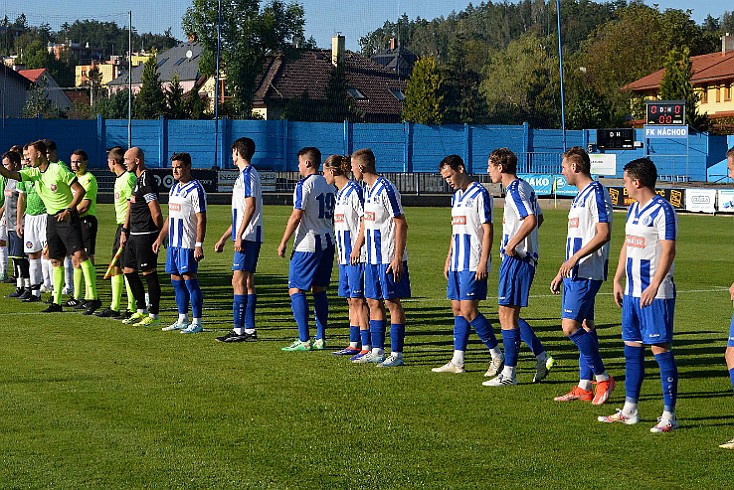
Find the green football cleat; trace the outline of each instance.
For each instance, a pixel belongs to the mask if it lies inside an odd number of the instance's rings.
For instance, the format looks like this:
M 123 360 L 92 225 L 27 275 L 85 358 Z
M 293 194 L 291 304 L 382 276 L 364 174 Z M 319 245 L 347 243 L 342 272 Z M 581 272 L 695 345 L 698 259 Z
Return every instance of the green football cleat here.
M 299 340 L 296 340 L 290 345 L 281 349 L 281 350 L 286 351 L 312 351 L 312 346 L 310 341 L 303 342 Z

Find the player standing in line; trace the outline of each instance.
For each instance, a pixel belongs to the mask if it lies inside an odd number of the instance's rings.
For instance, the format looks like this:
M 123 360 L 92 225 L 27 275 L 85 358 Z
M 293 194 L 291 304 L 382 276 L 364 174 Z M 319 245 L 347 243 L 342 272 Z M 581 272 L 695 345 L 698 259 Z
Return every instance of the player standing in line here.
M 0 175 L 0 282 L 4 282 L 8 280 L 7 269 L 8 263 L 7 230 L 6 221 L 4 217 L 5 193 L 5 188 L 7 183 L 7 179 Z
M 465 352 L 472 326 L 491 353 L 491 361 L 485 377 L 495 377 L 502 369 L 504 362 L 504 356 L 499 348 L 491 323 L 478 310 L 479 301 L 487 299 L 487 277 L 491 267 L 490 255 L 493 239 L 493 198 L 483 185 L 471 179 L 466 172 L 463 160 L 457 155 L 449 155 L 440 162 L 439 169 L 442 177 L 455 192 L 452 198 L 452 235 L 444 269 L 444 275 L 448 281 L 447 290 L 447 297 L 451 302 L 454 318 L 454 351 L 452 359 L 443 366 L 431 369 L 435 373 L 463 373 Z
M 62 285 L 64 278 L 64 258 L 70 250 L 80 260 L 85 280 L 93 290 L 91 296 L 98 302 L 97 298 L 94 266 L 85 253 L 82 242 L 80 225 L 76 208 L 83 198 L 85 193 L 84 188 L 79 184 L 75 175 L 58 164 L 48 163 L 45 145 L 41 140 L 30 144 L 28 150 L 31 166 L 16 172 L 0 168 L 0 174 L 10 178 L 25 182 L 40 182 L 36 189 L 47 208 L 47 237 L 49 252 L 54 269 L 54 301 L 42 312 L 47 313 L 64 311 L 60 303 Z
M 358 262 L 360 249 L 366 242 L 367 254 L 367 262 L 365 266 L 365 294 L 370 312 L 371 352 L 353 362 L 362 363 L 376 363 L 378 367 L 396 367 L 404 365 L 403 354 L 406 320 L 401 298 L 411 298 L 411 290 L 407 258 L 407 233 L 408 227 L 403 210 L 399 191 L 389 180 L 377 174 L 375 154 L 371 150 L 366 148 L 355 151 L 351 156 L 352 173 L 357 181 L 362 180 L 367 186 L 365 195 L 364 216 L 359 236 L 353 248 L 351 259 L 352 263 Z M 386 358 L 384 354 L 386 323 L 386 306 L 390 313 L 390 321 L 391 355 Z
M 323 166 L 323 174 L 328 184 L 337 186 L 336 202 L 334 213 L 334 226 L 338 247 L 339 281 L 338 295 L 346 298 L 348 303 L 350 327 L 349 346 L 339 351 L 333 352 L 334 355 L 349 355 L 353 361 L 370 352 L 369 311 L 364 296 L 364 264 L 366 257 L 366 249 L 361 246 L 359 261 L 353 265 L 350 258 L 358 237 L 364 213 L 364 199 L 362 187 L 348 177 L 351 169 L 351 160 L 350 156 L 332 155 L 325 160 Z
M 92 173 L 87 171 L 88 163 L 88 154 L 84 151 L 79 149 L 72 152 L 70 158 L 71 170 L 77 175 L 78 181 L 86 191 L 83 199 L 77 208 L 79 215 L 82 233 L 82 238 L 85 250 L 93 264 L 96 247 L 96 239 L 98 228 L 98 223 L 96 215 L 96 203 L 98 188 L 97 180 Z M 66 306 L 73 307 L 79 309 L 86 308 L 84 314 L 89 315 L 98 309 L 100 305 L 93 309 L 88 308 L 92 299 L 90 295 L 90 290 L 88 286 L 84 288 L 85 294 L 81 299 L 83 275 L 78 259 L 72 258 L 74 270 L 73 275 L 74 293 L 73 298 L 66 302 Z
M 166 331 L 180 330 L 181 334 L 195 334 L 203 331 L 202 319 L 203 305 L 203 296 L 197 277 L 198 263 L 204 258 L 203 245 L 206 229 L 206 193 L 198 180 L 192 178 L 192 163 L 190 153 L 175 153 L 171 158 L 172 171 L 175 183 L 169 191 L 169 218 L 165 221 L 157 239 L 153 244 L 153 250 L 156 254 L 167 237 L 168 249 L 166 255 L 166 272 L 170 274 L 178 311 L 177 321 L 161 330 Z M 189 304 L 191 304 L 192 322 L 187 321 Z
M 536 357 L 536 371 L 532 382 L 539 382 L 545 378 L 555 362 L 547 353 L 528 323 L 520 317 L 520 310 L 528 305 L 528 299 L 538 260 L 538 230 L 544 220 L 535 193 L 527 182 L 517 177 L 517 156 L 508 148 L 499 148 L 491 153 L 488 160 L 488 172 L 493 183 L 501 183 L 506 190 L 503 214 L 503 234 L 500 251 L 502 260 L 499 273 L 498 312 L 501 326 L 505 356 L 504 368 L 498 376 L 482 384 L 488 386 L 517 385 L 516 372 L 520 341 L 524 341 L 532 350 Z
M 263 238 L 262 223 L 262 192 L 259 174 L 251 163 L 256 147 L 254 141 L 243 136 L 232 143 L 232 159 L 234 164 L 240 171 L 233 187 L 232 202 L 232 223 L 216 243 L 214 248 L 217 253 L 222 253 L 227 240 L 233 241 L 234 253 L 232 268 L 233 306 L 233 329 L 225 335 L 215 338 L 221 342 L 257 341 L 255 315 L 257 298 L 254 277 Z
M 293 314 L 298 327 L 299 338 L 290 345 L 281 349 L 287 351 L 299 351 L 322 350 L 326 345 L 326 332 L 328 317 L 328 307 L 327 290 L 330 280 L 335 250 L 332 225 L 335 203 L 334 189 L 318 171 L 321 161 L 321 153 L 316 147 L 305 147 L 298 152 L 298 168 L 302 178 L 296 185 L 294 192 L 294 208 L 289 218 L 277 250 L 279 256 L 284 259 L 288 241 L 295 234 L 289 269 L 289 292 Z M 313 296 L 316 325 L 316 337 L 312 343 L 309 328 L 309 309 L 306 294 L 310 290 Z
M 612 221 L 612 204 L 608 191 L 601 183 L 593 181 L 591 174 L 591 164 L 587 152 L 580 147 L 573 147 L 563 154 L 562 173 L 570 185 L 576 186 L 579 192 L 572 203 L 568 219 L 568 234 L 565 259 L 550 286 L 551 292 L 558 295 L 563 289 L 562 304 L 562 328 L 565 335 L 570 338 L 579 349 L 579 383 L 569 393 L 554 398 L 555 401 L 565 402 L 577 400 L 590 401 L 595 405 L 601 405 L 608 400 L 616 385 L 615 380 L 606 373 L 599 351 L 598 337 L 595 329 L 594 318 L 595 297 L 607 277 Z M 591 391 L 593 375 L 597 380 L 596 392 Z
M 725 358 L 731 381 L 732 387 L 734 387 L 734 315 L 730 324 L 729 335 L 725 352 Z M 726 154 L 728 175 L 730 179 L 734 179 L 734 147 L 730 147 Z M 720 445 L 719 447 L 726 449 L 734 450 L 734 439 L 732 439 Z M 731 299 L 734 304 L 734 284 L 733 282 L 729 289 Z
M 157 272 L 157 255 L 153 250 L 153 246 L 163 225 L 163 218 L 160 207 L 156 182 L 150 172 L 145 168 L 143 151 L 136 146 L 127 150 L 124 155 L 124 161 L 127 171 L 135 173 L 137 178 L 129 202 L 125 222 L 121 230 L 120 245 L 125 248 L 123 263 L 123 270 L 138 307 L 132 315 L 122 322 L 126 324 L 155 327 L 160 325 L 159 313 L 161 289 Z M 150 305 L 148 310 L 145 299 L 145 288 L 137 272 L 141 270 L 149 291 Z
M 22 232 L 23 214 L 18 214 L 18 207 L 19 193 L 17 189 L 19 179 L 8 178 L 5 189 L 4 218 L 6 222 L 8 238 L 8 255 L 13 261 L 17 286 L 15 291 L 6 296 L 10 298 L 26 299 L 31 296 L 29 268 L 29 264 L 24 251 Z M 2 164 L 5 169 L 16 172 L 21 169 L 21 156 L 17 152 L 9 151 L 2 156 Z
M 73 283 L 73 261 L 70 255 L 65 258 L 64 264 L 65 268 L 64 287 L 62 293 L 71 296 L 74 294 Z M 57 147 L 55 141 L 48 139 L 44 139 L 43 142 L 46 146 L 46 155 L 49 162 L 60 165 L 67 170 L 71 170 L 66 163 L 59 159 Z
M 618 422 L 631 425 L 639 422 L 638 403 L 644 372 L 645 346 L 649 345 L 660 369 L 664 406 L 663 413 L 657 424 L 650 429 L 653 433 L 670 432 L 678 427 L 675 412 L 678 378 L 677 366 L 672 350 L 674 310 L 676 293 L 673 278 L 678 220 L 674 209 L 670 203 L 655 193 L 657 170 L 650 158 L 639 158 L 624 165 L 624 186 L 630 198 L 636 200 L 628 209 L 625 230 L 625 242 L 622 247 L 614 280 L 614 296 L 616 304 L 622 307 L 622 335 L 626 365 L 625 389 L 626 395 L 624 407 L 613 415 L 598 417 L 599 422 L 609 423 Z M 621 282 L 624 275 L 627 279 L 624 289 Z
M 135 173 L 127 171 L 124 162 L 124 150 L 117 145 L 108 151 L 107 160 L 109 170 L 115 175 L 114 192 L 114 198 L 115 218 L 117 226 L 112 250 L 113 259 L 120 248 L 120 238 L 127 214 L 128 208 L 128 202 L 136 182 Z M 110 271 L 111 289 L 111 302 L 109 308 L 95 312 L 95 316 L 102 317 L 120 318 L 125 319 L 132 315 L 137 310 L 137 304 L 133 295 L 126 277 L 122 271 L 122 256 Z M 120 312 L 123 286 L 126 288 L 128 303 L 127 311 Z

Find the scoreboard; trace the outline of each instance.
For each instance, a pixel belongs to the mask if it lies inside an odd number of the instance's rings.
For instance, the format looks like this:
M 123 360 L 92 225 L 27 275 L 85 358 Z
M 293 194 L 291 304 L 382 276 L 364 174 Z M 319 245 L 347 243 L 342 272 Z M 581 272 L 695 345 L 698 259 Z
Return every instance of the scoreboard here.
M 675 101 L 663 101 L 651 100 L 646 102 L 646 125 L 685 125 L 685 101 L 681 100 Z

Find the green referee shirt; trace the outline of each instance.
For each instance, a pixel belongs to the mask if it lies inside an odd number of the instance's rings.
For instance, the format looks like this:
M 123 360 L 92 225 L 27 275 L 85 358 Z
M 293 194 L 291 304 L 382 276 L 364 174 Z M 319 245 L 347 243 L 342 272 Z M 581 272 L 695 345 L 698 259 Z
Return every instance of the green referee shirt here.
M 25 214 L 36 216 L 46 213 L 46 207 L 38 193 L 36 187 L 40 183 L 24 182 L 19 182 L 16 187 L 18 191 L 26 194 L 26 205 Z
M 36 188 L 47 209 L 47 213 L 53 215 L 69 207 L 73 199 L 73 197 L 70 186 L 77 178 L 75 174 L 58 164 L 50 163 L 44 173 L 39 168 L 31 167 L 24 168 L 18 172 L 21 177 L 23 182 L 39 182 L 40 184 Z
M 114 204 L 117 224 L 124 224 L 127 215 L 128 205 L 128 201 L 135 185 L 136 177 L 134 173 L 127 171 L 116 177 L 114 188 Z
M 83 199 L 90 201 L 90 206 L 84 213 L 80 213 L 80 217 L 92 216 L 96 216 L 96 202 L 98 190 L 98 185 L 96 179 L 92 173 L 88 171 L 81 175 L 77 175 L 78 181 L 86 191 L 85 195 Z

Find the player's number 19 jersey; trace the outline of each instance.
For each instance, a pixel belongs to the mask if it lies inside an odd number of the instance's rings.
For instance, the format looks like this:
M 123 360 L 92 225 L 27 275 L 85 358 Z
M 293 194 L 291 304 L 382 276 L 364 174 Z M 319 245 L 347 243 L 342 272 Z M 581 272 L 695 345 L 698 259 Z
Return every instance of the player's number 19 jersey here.
M 294 245 L 293 250 L 297 252 L 314 252 L 327 249 L 334 246 L 333 231 L 333 221 L 335 205 L 335 198 L 334 187 L 328 184 L 322 175 L 312 174 L 298 181 L 294 191 L 294 208 L 303 211 L 303 215 L 295 232 Z

